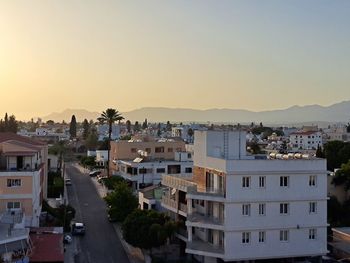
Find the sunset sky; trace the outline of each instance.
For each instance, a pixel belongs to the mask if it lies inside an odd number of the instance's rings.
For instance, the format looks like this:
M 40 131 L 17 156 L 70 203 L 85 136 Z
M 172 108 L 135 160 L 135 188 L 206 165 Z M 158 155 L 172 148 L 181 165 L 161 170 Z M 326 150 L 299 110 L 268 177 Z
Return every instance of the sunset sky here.
M 258 111 L 285 108 L 294 105 L 318 104 L 327 105 L 350 99 L 350 1 L 333 0 L 247 1 L 222 0 L 218 1 L 161 1 L 102 1 L 82 0 L 22 1 L 0 1 L 0 119 L 6 111 L 20 119 L 27 119 L 70 108 L 100 111 L 110 107 L 123 111 L 150 106 L 158 106 L 203 109 L 214 108 L 239 108 Z

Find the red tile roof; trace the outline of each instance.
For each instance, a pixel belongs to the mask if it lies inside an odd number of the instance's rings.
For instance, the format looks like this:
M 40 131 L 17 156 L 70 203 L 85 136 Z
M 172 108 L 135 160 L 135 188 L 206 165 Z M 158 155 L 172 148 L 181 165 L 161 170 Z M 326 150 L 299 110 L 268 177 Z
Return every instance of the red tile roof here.
M 33 243 L 33 248 L 32 252 L 30 256 L 30 262 L 64 262 L 63 236 L 63 234 L 51 233 L 31 233 L 30 238 Z
M 47 144 L 41 141 L 35 140 L 28 137 L 23 136 L 15 134 L 15 133 L 4 132 L 0 132 L 0 143 L 3 142 L 11 140 L 19 141 L 25 143 L 33 145 L 42 146 Z

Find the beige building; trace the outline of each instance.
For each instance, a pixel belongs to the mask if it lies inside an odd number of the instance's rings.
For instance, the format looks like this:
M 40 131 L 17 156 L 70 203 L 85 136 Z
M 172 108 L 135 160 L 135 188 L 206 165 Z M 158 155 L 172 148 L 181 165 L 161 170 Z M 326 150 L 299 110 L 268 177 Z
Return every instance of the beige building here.
M 160 183 L 162 174 L 168 174 L 185 173 L 192 174 L 192 165 L 193 165 L 191 153 L 186 152 L 185 144 L 182 140 L 168 139 L 156 139 L 148 137 L 141 137 L 141 138 L 125 141 L 111 142 L 111 149 L 110 164 L 111 174 L 113 175 L 122 177 L 132 184 L 133 189 L 137 190 L 143 187 Z
M 24 137 L 15 134 L 7 133 L 0 133 L 0 215 L 11 213 L 23 214 L 25 226 L 39 226 L 39 218 L 41 211 L 42 199 L 46 198 L 47 184 L 47 164 L 48 148 L 46 144 Z

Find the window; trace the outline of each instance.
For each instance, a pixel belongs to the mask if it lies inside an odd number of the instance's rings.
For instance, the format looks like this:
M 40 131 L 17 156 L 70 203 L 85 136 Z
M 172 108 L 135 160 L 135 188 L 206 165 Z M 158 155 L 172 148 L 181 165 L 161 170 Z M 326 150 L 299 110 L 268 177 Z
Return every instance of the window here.
M 260 188 L 264 188 L 265 186 L 266 177 L 264 176 L 260 176 L 259 179 L 259 186 Z
M 266 204 L 262 203 L 260 204 L 259 205 L 259 215 L 265 215 L 266 211 L 265 212 L 266 208 Z
M 250 177 L 242 177 L 242 187 L 245 188 L 249 188 L 250 186 Z
M 309 205 L 309 212 L 310 214 L 318 212 L 317 211 L 317 203 L 315 202 L 310 202 Z
M 20 209 L 21 207 L 21 206 L 20 202 L 7 202 L 7 209 L 11 210 L 12 209 Z
M 287 242 L 289 239 L 289 230 L 281 230 L 280 233 L 280 241 L 285 242 Z
M 315 229 L 309 229 L 309 239 L 311 240 L 315 240 L 316 238 L 317 230 Z
M 156 171 L 158 173 L 165 173 L 165 168 L 157 168 Z
M 7 187 L 20 187 L 21 185 L 21 179 L 7 179 Z
M 192 154 L 190 153 L 188 153 L 187 156 L 188 159 L 191 159 L 192 158 Z
M 164 151 L 164 147 L 155 147 L 155 152 L 158 153 L 163 153 Z
M 259 234 L 259 243 L 264 243 L 265 241 L 266 232 L 264 231 L 260 231 Z
M 146 148 L 145 150 L 149 155 L 151 152 L 151 148 Z
M 280 214 L 288 214 L 289 212 L 289 204 L 287 203 L 280 203 Z
M 250 232 L 243 232 L 242 235 L 242 242 L 243 244 L 247 244 L 250 243 Z
M 288 187 L 289 185 L 289 176 L 281 176 L 280 179 L 280 186 L 283 187 Z
M 309 175 L 309 186 L 316 186 L 316 176 L 315 175 L 311 175 L 310 177 Z
M 136 153 L 137 151 L 137 149 L 135 148 L 131 148 L 131 153 Z
M 192 168 L 191 167 L 187 167 L 186 169 L 185 167 L 185 173 L 192 173 Z
M 168 152 L 173 152 L 173 148 L 168 148 Z
M 242 215 L 245 216 L 250 216 L 250 204 L 243 204 L 242 207 Z

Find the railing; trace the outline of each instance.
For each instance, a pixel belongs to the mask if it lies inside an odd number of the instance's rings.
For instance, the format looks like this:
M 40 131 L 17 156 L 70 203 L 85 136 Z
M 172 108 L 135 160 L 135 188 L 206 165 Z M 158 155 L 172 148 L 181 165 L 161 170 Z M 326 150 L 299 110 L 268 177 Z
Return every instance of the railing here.
M 187 217 L 187 220 L 194 223 L 210 224 L 217 225 L 222 225 L 224 224 L 224 220 L 220 218 L 212 217 L 214 216 L 200 214 L 200 213 L 195 212 L 193 213 Z
M 188 177 L 182 177 L 174 175 L 163 175 L 162 180 L 162 184 L 166 186 L 178 189 L 183 191 L 187 191 L 187 188 L 191 186 L 195 186 L 195 183 L 189 181 L 184 178 L 190 178 Z
M 215 196 L 221 197 L 225 197 L 225 191 L 222 189 L 210 187 L 204 188 L 205 187 L 190 186 L 189 188 L 188 186 L 187 192 L 190 194 L 197 194 L 202 195 L 200 194 Z
M 183 212 L 187 213 L 187 205 L 182 203 L 179 203 L 179 210 Z
M 176 201 L 166 196 L 163 196 L 162 199 L 161 203 L 162 202 L 164 204 L 173 208 L 178 209 L 178 206 Z
M 225 251 L 223 246 L 221 245 L 214 245 L 204 241 L 198 239 L 195 239 L 191 242 L 187 242 L 187 249 L 201 251 L 215 254 L 224 255 Z

